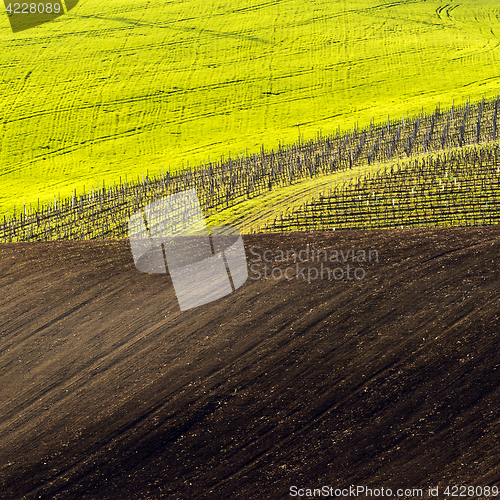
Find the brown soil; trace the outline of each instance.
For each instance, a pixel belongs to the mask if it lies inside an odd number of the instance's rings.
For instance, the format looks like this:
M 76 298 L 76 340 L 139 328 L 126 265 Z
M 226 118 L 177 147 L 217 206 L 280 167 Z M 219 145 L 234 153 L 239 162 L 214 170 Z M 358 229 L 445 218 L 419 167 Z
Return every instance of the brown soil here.
M 127 241 L 1 244 L 0 249 L 0 498 L 13 499 L 260 499 L 290 498 L 290 487 L 314 488 L 359 485 L 390 488 L 500 484 L 500 301 L 500 227 L 479 227 L 432 230 L 360 231 L 244 236 L 248 254 L 249 247 L 304 249 L 309 242 L 317 249 L 378 249 L 380 261 L 367 264 L 364 280 L 249 280 L 236 292 L 211 304 L 180 312 L 169 276 L 137 273 Z

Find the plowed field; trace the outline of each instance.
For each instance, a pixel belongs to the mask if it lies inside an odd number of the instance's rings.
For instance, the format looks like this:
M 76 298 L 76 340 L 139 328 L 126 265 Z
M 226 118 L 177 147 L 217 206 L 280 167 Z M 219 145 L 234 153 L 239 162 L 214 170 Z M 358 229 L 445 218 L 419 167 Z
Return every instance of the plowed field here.
M 5 244 L 0 246 L 0 498 L 10 499 L 183 499 L 290 499 L 290 486 L 305 488 L 365 486 L 403 488 L 455 485 L 494 485 L 499 483 L 500 381 L 499 229 L 494 226 L 435 230 L 361 231 L 244 236 L 248 256 L 270 249 L 378 249 L 379 259 L 366 264 L 364 280 L 249 280 L 238 291 L 213 303 L 180 313 L 169 276 L 141 274 L 135 270 L 127 240 L 33 244 Z

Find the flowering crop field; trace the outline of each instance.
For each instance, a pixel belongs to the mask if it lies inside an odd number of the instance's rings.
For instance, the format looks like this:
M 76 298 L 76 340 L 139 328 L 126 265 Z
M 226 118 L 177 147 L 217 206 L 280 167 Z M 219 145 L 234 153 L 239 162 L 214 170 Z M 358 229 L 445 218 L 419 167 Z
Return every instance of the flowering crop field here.
M 162 2 L 158 0 L 82 0 L 71 12 L 45 24 L 13 34 L 5 12 L 0 17 L 0 39 L 2 46 L 0 89 L 1 116 L 0 153 L 0 213 L 12 212 L 13 206 L 83 193 L 98 183 L 111 184 L 149 172 L 175 171 L 207 161 L 271 148 L 296 141 L 300 134 L 307 141 L 320 131 L 325 134 L 368 125 L 372 118 L 378 122 L 435 108 L 496 95 L 499 89 L 500 59 L 500 7 L 495 0 L 464 0 L 460 2 L 360 0 L 354 3 L 347 2 L 282 0 L 258 3 L 245 0 Z

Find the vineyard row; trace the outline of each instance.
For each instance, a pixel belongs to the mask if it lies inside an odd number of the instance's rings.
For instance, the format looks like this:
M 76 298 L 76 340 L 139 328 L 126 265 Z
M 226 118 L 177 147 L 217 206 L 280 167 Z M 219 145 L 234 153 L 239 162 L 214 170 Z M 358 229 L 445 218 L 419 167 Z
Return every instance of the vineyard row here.
M 0 241 L 40 241 L 70 239 L 114 238 L 127 236 L 127 223 L 129 216 L 149 203 L 167 195 L 195 187 L 205 214 L 213 214 L 240 201 L 280 187 L 288 186 L 306 178 L 312 178 L 362 165 L 394 161 L 433 151 L 443 151 L 495 141 L 498 135 L 498 117 L 500 97 L 473 104 L 469 103 L 443 111 L 438 108 L 432 113 L 392 120 L 377 126 L 372 123 L 364 129 L 353 127 L 349 133 L 323 137 L 319 133 L 316 140 L 279 147 L 277 151 L 265 152 L 263 148 L 259 154 L 243 155 L 218 162 L 211 162 L 176 174 L 164 173 L 152 177 L 148 174 L 134 182 L 125 181 L 113 186 L 97 188 L 78 196 L 74 192 L 71 197 L 23 207 L 5 215 L 0 224 Z

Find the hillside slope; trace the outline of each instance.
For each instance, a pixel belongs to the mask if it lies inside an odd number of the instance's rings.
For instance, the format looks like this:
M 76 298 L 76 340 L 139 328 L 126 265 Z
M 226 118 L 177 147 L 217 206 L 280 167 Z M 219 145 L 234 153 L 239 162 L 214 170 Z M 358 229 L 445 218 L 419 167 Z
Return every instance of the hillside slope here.
M 161 0 L 83 0 L 66 15 L 32 29 L 13 34 L 5 10 L 0 15 L 0 40 L 3 50 L 0 102 L 2 113 L 0 144 L 0 215 L 13 211 L 14 205 L 52 201 L 55 196 L 69 197 L 75 188 L 80 195 L 89 186 L 118 183 L 121 178 L 136 179 L 138 175 L 191 167 L 248 151 L 252 153 L 295 142 L 299 136 L 312 140 L 320 130 L 328 136 L 337 130 L 376 123 L 434 109 L 496 96 L 498 92 L 500 26 L 497 0 L 462 0 L 455 2 L 400 0 L 359 0 L 355 3 L 310 0 L 306 9 L 303 0 L 278 0 L 263 2 L 212 0 L 165 2 Z
M 214 303 L 180 313 L 169 276 L 141 274 L 135 270 L 127 240 L 112 241 L 11 244 L 0 245 L 0 401 L 0 497 L 8 499 L 266 499 L 289 498 L 290 487 L 369 485 L 399 488 L 459 484 L 498 485 L 500 470 L 498 451 L 500 427 L 499 388 L 500 384 L 499 285 L 500 230 L 495 226 L 438 230 L 368 231 L 245 236 L 246 250 L 288 248 L 378 249 L 380 259 L 366 265 L 366 278 L 358 281 L 249 280 L 238 291 Z

